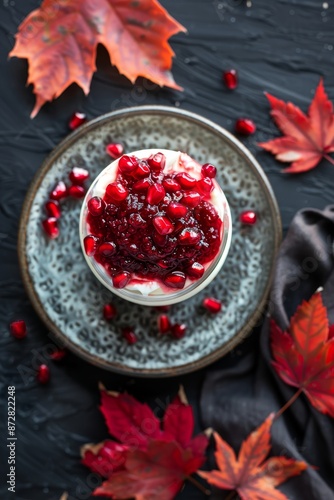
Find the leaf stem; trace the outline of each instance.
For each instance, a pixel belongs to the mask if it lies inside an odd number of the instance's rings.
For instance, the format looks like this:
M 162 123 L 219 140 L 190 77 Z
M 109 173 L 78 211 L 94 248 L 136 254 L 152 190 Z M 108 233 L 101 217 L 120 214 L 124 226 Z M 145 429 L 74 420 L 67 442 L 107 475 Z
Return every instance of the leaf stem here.
M 323 157 L 329 162 L 334 165 L 334 159 L 327 154 L 324 154 Z
M 192 476 L 186 476 L 185 480 L 186 479 L 190 482 L 196 487 L 203 493 L 208 496 L 211 495 L 211 491 L 205 488 L 205 486 L 204 486 Z
M 276 414 L 274 418 L 274 420 L 276 420 L 291 406 L 300 395 L 302 392 L 302 388 L 299 388 L 293 395 L 285 404 Z

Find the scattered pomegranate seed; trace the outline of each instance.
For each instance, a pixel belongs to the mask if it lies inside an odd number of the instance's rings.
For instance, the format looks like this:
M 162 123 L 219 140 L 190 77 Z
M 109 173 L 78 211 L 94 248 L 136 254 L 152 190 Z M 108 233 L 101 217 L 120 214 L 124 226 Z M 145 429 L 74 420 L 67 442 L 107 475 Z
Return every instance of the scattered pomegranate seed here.
M 89 235 L 85 237 L 83 241 L 86 254 L 89 256 L 93 256 L 96 252 L 98 246 L 99 240 L 99 238 L 93 235 Z
M 17 339 L 24 339 L 22 338 L 26 337 L 27 331 L 26 324 L 24 320 L 17 320 L 19 321 L 15 321 L 10 324 L 10 331 L 13 337 L 15 337 Z
M 163 334 L 167 333 L 169 332 L 171 328 L 171 324 L 170 320 L 168 316 L 164 314 L 162 314 L 158 316 L 158 328 L 160 333 Z
M 208 297 L 203 300 L 203 306 L 210 312 L 216 314 L 220 312 L 221 311 L 222 305 L 220 301 L 219 300 L 212 297 Z
M 80 199 L 84 197 L 86 192 L 85 188 L 83 186 L 77 185 L 73 185 L 68 188 L 68 192 L 69 196 L 74 197 L 72 198 Z
M 247 211 L 245 211 L 240 214 L 239 219 L 242 224 L 249 225 L 253 225 L 255 224 L 257 220 L 257 216 L 256 212 L 249 210 Z
M 45 207 L 47 214 L 49 217 L 59 219 L 61 215 L 61 211 L 59 203 L 55 200 L 51 201 L 46 202 Z
M 140 180 L 137 181 L 133 186 L 133 190 L 138 191 L 146 191 L 151 185 L 151 180 L 147 178 L 146 179 Z
M 149 187 L 147 195 L 147 202 L 152 205 L 159 204 L 164 198 L 166 193 L 164 187 L 160 184 L 155 183 Z
M 179 271 L 173 271 L 164 278 L 164 282 L 168 287 L 181 289 L 185 286 L 186 277 L 184 273 Z
M 166 211 L 168 215 L 172 218 L 178 219 L 183 217 L 187 214 L 188 210 L 185 206 L 180 203 L 176 202 L 171 202 L 168 206 Z
M 67 196 L 67 188 L 64 182 L 62 181 L 60 181 L 54 188 L 50 193 L 50 198 L 53 200 L 59 200 Z
M 87 204 L 89 213 L 94 216 L 98 216 L 103 214 L 105 210 L 106 204 L 103 199 L 97 196 L 95 196 L 90 199 Z
M 131 345 L 135 344 L 138 340 L 138 339 L 132 328 L 128 327 L 126 327 L 122 329 L 122 333 L 123 337 L 127 341 L 129 345 Z
M 119 182 L 116 182 L 109 184 L 106 189 L 106 192 L 109 198 L 114 202 L 120 202 L 126 199 L 128 195 L 128 190 Z
M 140 214 L 136 213 L 134 213 L 130 215 L 129 220 L 130 223 L 133 227 L 138 228 L 144 228 L 146 225 L 146 221 L 142 218 Z
M 155 171 L 160 171 L 164 169 L 166 161 L 166 158 L 164 154 L 160 152 L 157 153 L 152 155 L 147 161 L 150 167 Z
M 171 331 L 172 335 L 175 339 L 181 339 L 185 336 L 187 328 L 188 327 L 184 324 L 174 324 Z
M 68 353 L 66 349 L 59 349 L 48 356 L 54 361 L 61 361 L 67 354 Z
M 166 235 L 172 233 L 174 229 L 174 227 L 172 223 L 167 217 L 163 216 L 157 216 L 153 218 L 153 224 L 155 228 L 160 235 Z
M 178 181 L 182 188 L 187 189 L 191 189 L 195 187 L 197 183 L 197 181 L 196 179 L 185 172 L 183 172 L 176 175 L 177 183 Z
M 72 183 L 75 184 L 82 184 L 88 179 L 90 175 L 88 171 L 85 169 L 77 167 L 74 167 L 69 174 L 69 178 Z
M 151 172 L 149 167 L 146 163 L 142 162 L 141 162 L 133 173 L 133 176 L 137 179 L 141 179 L 146 177 L 150 175 Z
M 234 90 L 238 85 L 238 75 L 236 70 L 235 69 L 231 69 L 224 72 L 223 73 L 223 81 L 226 87 L 230 90 Z
M 203 275 L 205 270 L 203 265 L 197 262 L 194 262 L 192 265 L 187 268 L 187 272 L 189 276 L 197 279 L 201 278 Z
M 162 183 L 166 191 L 167 192 L 171 192 L 173 193 L 179 191 L 181 188 L 180 184 L 174 179 L 166 178 L 168 179 L 164 179 Z
M 239 134 L 246 136 L 253 135 L 256 131 L 256 126 L 254 122 L 250 119 L 246 118 L 241 118 L 236 121 L 235 126 L 235 131 Z
M 212 180 L 210 177 L 205 177 L 197 181 L 197 188 L 204 194 L 209 194 L 213 189 L 214 188 Z
M 119 160 L 118 164 L 118 168 L 119 168 L 121 172 L 129 174 L 130 173 L 134 171 L 138 166 L 138 160 L 137 158 L 133 156 L 123 155 Z
M 50 372 L 49 367 L 45 364 L 41 364 L 38 369 L 37 372 L 36 377 L 38 381 L 42 384 L 46 384 L 49 382 L 50 376 Z
M 105 304 L 103 308 L 103 315 L 106 320 L 109 321 L 115 318 L 117 314 L 117 311 L 114 305 L 110 303 L 106 304 Z
M 180 232 L 179 241 L 181 245 L 194 245 L 199 242 L 201 238 L 201 234 L 195 229 L 191 228 L 185 228 L 181 233 Z
M 47 234 L 50 239 L 54 239 L 58 237 L 59 235 L 58 220 L 54 217 L 50 217 L 42 221 L 42 226 L 46 234 Z
M 117 248 L 116 244 L 113 242 L 104 242 L 99 246 L 98 251 L 100 254 L 106 257 L 111 257 L 116 252 Z
M 106 146 L 106 151 L 113 159 L 117 159 L 123 154 L 124 148 L 122 144 L 118 143 L 111 143 Z
M 183 194 L 182 201 L 185 205 L 191 208 L 195 208 L 199 203 L 201 199 L 201 198 L 200 194 L 194 191 L 189 191 L 191 192 L 185 193 Z
M 201 171 L 202 175 L 205 177 L 211 178 L 215 178 L 217 173 L 217 170 L 215 166 L 209 163 L 207 163 L 202 166 Z
M 77 112 L 73 114 L 69 122 L 69 128 L 72 130 L 74 130 L 82 125 L 87 121 L 85 113 Z
M 130 280 L 131 276 L 129 272 L 125 271 L 122 271 L 116 274 L 112 277 L 113 285 L 116 288 L 123 288 L 127 285 Z

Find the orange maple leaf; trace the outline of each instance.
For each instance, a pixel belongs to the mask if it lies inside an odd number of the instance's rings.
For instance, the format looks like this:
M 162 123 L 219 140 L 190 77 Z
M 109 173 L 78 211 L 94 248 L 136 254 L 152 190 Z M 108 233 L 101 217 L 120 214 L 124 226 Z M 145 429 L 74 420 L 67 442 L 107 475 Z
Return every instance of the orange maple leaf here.
M 215 457 L 219 470 L 207 471 L 198 471 L 199 475 L 218 488 L 228 490 L 235 490 L 242 500 L 287 500 L 287 496 L 275 488 L 291 477 L 299 474 L 309 466 L 304 461 L 297 461 L 282 456 L 266 458 L 270 451 L 270 431 L 275 414 L 271 413 L 263 423 L 244 440 L 241 446 L 238 458 L 232 448 L 218 434 L 214 433 L 216 448 Z
M 265 142 L 257 144 L 264 149 L 276 155 L 276 159 L 282 162 L 292 162 L 291 166 L 285 169 L 284 172 L 291 173 L 301 173 L 315 168 L 323 157 L 334 165 L 334 160 L 328 154 L 334 152 L 334 122 L 333 105 L 329 100 L 324 88 L 323 82 L 321 79 L 309 108 L 309 112 L 307 117 L 297 106 L 290 102 L 286 103 L 267 93 L 266 95 L 271 106 L 271 115 L 278 128 L 283 132 L 284 136 Z
M 96 69 L 95 63 L 97 46 L 100 42 L 108 51 L 112 63 L 133 83 L 139 75 L 160 85 L 182 90 L 175 82 L 170 70 L 174 53 L 167 41 L 171 36 L 186 29 L 171 17 L 165 9 L 155 0 L 44 0 L 39 8 L 30 13 L 19 27 L 14 48 L 9 55 L 28 59 L 29 67 L 28 84 L 33 84 L 36 101 L 31 117 L 35 117 L 44 103 L 60 96 L 69 85 L 76 83 L 88 94 L 93 73 Z

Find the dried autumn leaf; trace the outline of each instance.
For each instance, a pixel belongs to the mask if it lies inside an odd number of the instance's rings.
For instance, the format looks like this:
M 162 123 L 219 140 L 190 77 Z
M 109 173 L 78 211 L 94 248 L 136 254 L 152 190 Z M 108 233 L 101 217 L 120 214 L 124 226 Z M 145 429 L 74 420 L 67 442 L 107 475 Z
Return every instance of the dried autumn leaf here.
M 304 393 L 315 408 L 321 412 L 334 417 L 334 349 L 333 326 L 329 328 L 327 312 L 322 300 L 321 293 L 316 292 L 309 301 L 304 301 L 298 308 L 290 323 L 290 327 L 288 331 L 283 332 L 273 320 L 271 326 L 271 347 L 274 360 L 273 365 L 276 371 L 283 381 L 292 386 L 298 387 L 300 392 Z
M 80 0 L 44 0 L 39 8 L 30 13 L 19 27 L 14 48 L 10 53 L 10 57 L 28 58 L 29 68 L 28 84 L 33 84 L 36 97 L 36 103 L 31 116 L 35 117 L 43 104 L 60 96 L 69 85 L 76 83 L 88 94 L 93 73 L 96 69 L 95 62 L 97 45 L 100 43 L 106 47 L 112 63 L 117 66 L 118 70 L 133 82 L 140 76 L 147 78 L 161 86 L 166 86 L 182 90 L 176 84 L 170 71 L 174 54 L 167 41 L 171 36 L 186 29 L 171 17 L 157 0 Z
M 216 444 L 215 458 L 219 469 L 207 472 L 201 471 L 197 473 L 210 483 L 220 489 L 236 491 L 242 500 L 287 500 L 286 496 L 275 488 L 289 478 L 299 474 L 309 466 L 304 461 L 297 461 L 283 457 L 273 457 L 265 460 L 270 451 L 270 431 L 275 414 L 271 414 L 264 422 L 243 441 L 237 458 L 233 449 L 215 432 L 214 436 Z
M 259 143 L 259 146 L 276 155 L 276 159 L 282 162 L 292 162 L 291 166 L 285 169 L 284 172 L 293 173 L 301 173 L 315 168 L 322 158 L 324 158 L 334 164 L 334 160 L 328 154 L 334 152 L 334 122 L 333 105 L 329 100 L 324 88 L 323 82 L 321 79 L 317 88 L 307 116 L 296 106 L 290 102 L 286 103 L 267 93 L 266 95 L 271 106 L 271 115 L 278 128 L 283 132 L 284 136 L 267 142 Z

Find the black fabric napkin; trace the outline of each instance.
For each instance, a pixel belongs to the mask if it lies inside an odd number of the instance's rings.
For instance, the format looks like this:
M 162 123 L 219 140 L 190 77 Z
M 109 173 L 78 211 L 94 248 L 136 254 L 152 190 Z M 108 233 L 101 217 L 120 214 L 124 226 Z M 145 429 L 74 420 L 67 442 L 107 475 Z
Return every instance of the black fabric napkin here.
M 296 391 L 281 380 L 272 367 L 269 337 L 269 313 L 263 323 L 259 339 L 246 355 L 232 368 L 208 372 L 203 387 L 201 399 L 201 407 L 203 423 L 214 428 L 238 452 L 241 443 L 271 412 L 279 410 Z M 330 324 L 334 323 L 334 262 L 333 249 L 334 227 L 334 206 L 330 206 L 323 211 L 307 209 L 300 212 L 296 215 L 278 254 L 274 279 L 269 304 L 270 315 L 284 330 L 289 324 L 289 319 L 303 299 L 308 299 L 319 287 L 323 287 L 323 298 L 328 310 Z M 306 461 L 318 469 L 309 468 L 299 476 L 290 479 L 279 487 L 291 500 L 334 500 L 334 420 L 313 408 L 304 395 L 301 395 L 293 405 L 272 425 L 272 455 L 282 455 Z M 220 490 L 214 498 L 224 498 L 226 493 Z

